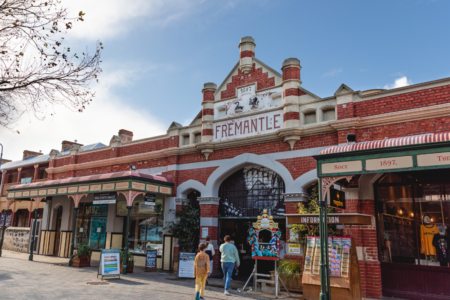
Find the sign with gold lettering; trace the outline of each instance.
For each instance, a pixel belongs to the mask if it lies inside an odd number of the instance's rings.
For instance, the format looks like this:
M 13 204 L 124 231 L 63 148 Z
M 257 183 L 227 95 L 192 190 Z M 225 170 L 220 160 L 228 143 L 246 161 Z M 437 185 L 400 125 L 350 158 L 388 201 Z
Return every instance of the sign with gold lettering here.
M 345 192 L 332 188 L 329 189 L 330 197 L 330 202 L 329 206 L 332 207 L 340 209 L 346 209 Z
M 320 166 L 322 166 L 322 173 L 327 174 L 336 173 L 355 172 L 362 171 L 362 161 L 347 161 L 343 162 L 325 163 L 324 163 Z
M 417 162 L 419 167 L 426 166 L 448 165 L 450 165 L 450 152 L 446 152 L 442 153 L 437 153 L 427 154 L 417 155 Z
M 413 167 L 413 160 L 412 156 L 404 156 L 402 157 L 393 157 L 376 159 L 372 159 L 366 160 L 366 171 L 381 170 L 391 169 L 408 168 Z

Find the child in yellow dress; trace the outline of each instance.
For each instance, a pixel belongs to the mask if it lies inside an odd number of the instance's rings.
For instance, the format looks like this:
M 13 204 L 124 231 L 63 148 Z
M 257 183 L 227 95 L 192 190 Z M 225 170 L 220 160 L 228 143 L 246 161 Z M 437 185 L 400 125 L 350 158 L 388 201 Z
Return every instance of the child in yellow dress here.
M 199 246 L 199 252 L 195 259 L 194 272 L 194 276 L 196 279 L 195 284 L 196 300 L 203 300 L 204 291 L 206 283 L 207 278 L 211 271 L 210 268 L 210 262 L 208 254 L 205 252 L 207 247 L 202 242 Z

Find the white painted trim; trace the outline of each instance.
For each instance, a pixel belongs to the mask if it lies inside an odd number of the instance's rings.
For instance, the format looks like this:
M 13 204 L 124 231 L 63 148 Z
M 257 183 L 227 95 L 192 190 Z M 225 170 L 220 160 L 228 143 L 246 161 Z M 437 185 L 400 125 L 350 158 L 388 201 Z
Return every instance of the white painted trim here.
M 287 187 L 286 189 L 286 193 L 290 193 L 301 192 L 306 193 L 308 187 L 312 185 L 314 183 L 318 181 L 317 173 L 317 169 L 313 169 L 303 174 L 294 181 L 294 183 L 292 191 L 288 191 Z
M 185 182 L 184 182 L 177 187 L 177 198 L 186 198 L 189 193 L 193 190 L 197 190 L 200 194 L 202 197 L 205 191 L 205 186 L 201 183 L 199 181 L 193 180 L 192 179 Z

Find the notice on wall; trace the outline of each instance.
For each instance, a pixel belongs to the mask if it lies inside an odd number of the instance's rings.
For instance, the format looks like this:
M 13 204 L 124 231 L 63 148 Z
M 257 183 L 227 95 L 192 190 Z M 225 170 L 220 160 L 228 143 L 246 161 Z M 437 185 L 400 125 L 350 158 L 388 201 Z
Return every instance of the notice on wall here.
M 157 262 L 157 250 L 148 250 L 146 256 L 146 260 L 145 269 L 156 270 Z
M 298 233 L 296 233 L 291 229 L 290 231 L 289 229 L 290 235 L 289 241 L 292 242 L 298 242 Z
M 202 233 L 201 238 L 206 238 L 208 235 L 208 227 L 202 227 Z
M 296 244 L 289 244 L 288 249 L 288 253 L 291 254 L 300 254 L 300 245 Z
M 179 256 L 178 277 L 183 278 L 194 278 L 194 269 L 196 253 L 181 252 L 180 251 Z
M 101 275 L 120 275 L 120 254 L 119 249 L 102 249 L 101 252 L 101 266 L 100 264 Z
M 116 203 L 117 193 L 115 192 L 108 192 L 104 193 L 95 193 L 94 195 L 93 204 L 112 204 Z

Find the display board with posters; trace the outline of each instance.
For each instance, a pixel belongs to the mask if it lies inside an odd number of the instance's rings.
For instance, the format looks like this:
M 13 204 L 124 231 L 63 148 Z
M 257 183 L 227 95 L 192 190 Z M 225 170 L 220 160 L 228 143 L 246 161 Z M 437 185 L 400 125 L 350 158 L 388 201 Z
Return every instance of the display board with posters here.
M 101 251 L 101 255 L 98 275 L 101 275 L 103 281 L 103 277 L 110 277 L 119 276 L 119 280 L 120 278 L 120 253 L 119 249 L 102 249 Z
M 179 255 L 178 276 L 178 277 L 183 278 L 195 278 L 194 275 L 194 270 L 196 253 L 180 252 Z
M 156 270 L 157 266 L 157 259 L 158 251 L 156 250 L 148 250 L 146 256 L 145 270 L 154 271 Z

